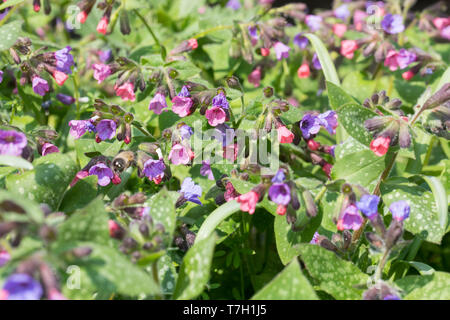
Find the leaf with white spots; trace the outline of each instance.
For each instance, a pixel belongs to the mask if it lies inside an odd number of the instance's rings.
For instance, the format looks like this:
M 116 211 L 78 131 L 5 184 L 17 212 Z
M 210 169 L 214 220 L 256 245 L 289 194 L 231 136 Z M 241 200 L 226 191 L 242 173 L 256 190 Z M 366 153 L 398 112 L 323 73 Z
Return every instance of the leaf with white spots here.
M 295 259 L 270 282 L 255 294 L 251 299 L 254 300 L 318 300 L 317 296 L 311 285 L 302 273 L 297 259 Z
M 343 179 L 350 183 L 357 184 L 367 188 L 371 193 L 376 185 L 378 180 L 385 168 L 392 154 L 391 151 L 384 156 L 380 157 L 376 155 L 370 150 L 364 150 L 352 153 L 345 156 L 340 155 L 342 158 L 337 159 L 335 165 L 333 166 L 331 175 L 333 179 Z
M 337 299 L 343 300 L 354 299 L 362 299 L 363 290 L 358 287 L 365 284 L 369 278 L 366 274 L 362 273 L 355 265 L 338 257 L 335 253 L 325 249 L 317 245 L 307 244 L 301 244 L 299 247 L 301 260 L 305 263 L 306 268 L 311 276 L 319 281 L 319 287 Z
M 396 285 L 402 289 L 405 294 L 403 298 L 405 300 L 450 300 L 450 273 L 437 271 L 431 275 L 421 276 L 407 276 L 395 282 Z
M 67 262 L 78 267 L 80 271 L 80 276 L 79 289 L 70 288 L 67 284 L 72 284 L 75 273 L 72 274 L 65 272 L 60 273 L 65 277 L 71 276 L 71 279 L 62 279 L 62 293 L 70 299 L 92 299 L 95 293 L 97 299 L 107 299 L 113 294 L 119 294 L 135 298 L 145 295 L 151 295 L 158 294 L 160 290 L 150 275 L 132 263 L 129 258 L 121 253 L 115 248 L 93 242 L 68 242 L 63 248 L 59 248 L 59 253 L 78 247 L 88 247 L 93 250 L 89 256 L 82 258 L 71 258 Z
M 364 126 L 364 122 L 368 119 L 375 117 L 377 114 L 367 108 L 363 107 L 358 104 L 354 103 L 350 103 L 343 106 L 337 110 L 339 122 L 339 124 L 344 127 L 348 134 L 364 145 L 369 145 L 372 139 L 372 136 L 369 132 Z
M 89 162 L 91 158 L 90 158 L 84 154 L 89 153 L 97 152 L 103 155 L 108 157 L 112 157 L 116 156 L 121 149 L 123 142 L 116 140 L 113 142 L 104 141 L 97 143 L 92 139 L 79 139 L 75 141 L 75 148 L 77 156 L 79 162 L 81 167 L 84 167 Z
M 61 225 L 58 234 L 58 242 L 62 243 L 72 241 L 90 241 L 103 244 L 107 244 L 109 240 L 108 214 L 105 210 L 103 201 L 98 197 L 84 208 L 76 211 Z
M 77 165 L 69 155 L 58 153 L 53 153 L 37 159 L 33 162 L 34 169 L 22 173 L 9 175 L 6 179 L 6 188 L 21 197 L 25 197 L 38 203 L 45 203 L 55 210 L 57 209 L 64 193 L 69 184 L 77 172 Z
M 183 300 L 194 299 L 200 294 L 201 294 L 210 277 L 210 271 L 215 245 L 216 235 L 214 234 L 207 238 L 196 242 L 188 251 L 183 259 L 175 289 L 173 296 L 174 299 Z
M 345 104 L 350 103 L 356 103 L 356 101 L 346 92 L 339 86 L 331 82 L 327 81 L 326 83 L 329 101 L 330 102 L 330 106 L 335 110 L 341 107 Z
M 21 27 L 23 22 L 21 21 L 16 20 L 4 25 L 0 27 L 0 35 L 2 35 L 0 39 L 0 51 L 7 50 L 14 45 L 14 44 L 20 35 L 21 33 Z
M 176 271 L 175 266 L 170 256 L 166 254 L 159 259 L 157 263 L 158 269 L 158 276 L 161 284 L 161 288 L 164 294 L 168 294 L 169 295 L 173 294 L 173 293 L 177 279 L 177 275 Z
M 445 232 L 445 227 L 441 226 L 438 210 L 433 194 L 429 191 L 415 184 L 410 182 L 406 179 L 390 179 L 381 185 L 381 194 L 387 209 L 391 203 L 401 200 L 407 201 L 410 207 L 410 216 L 404 222 L 405 229 L 414 234 L 421 234 L 422 237 L 428 241 L 439 244 Z
M 154 223 L 161 223 L 164 227 L 166 232 L 168 232 L 171 237 L 175 229 L 176 219 L 175 203 L 180 195 L 179 193 L 173 191 L 169 191 L 164 187 L 160 192 L 148 200 L 147 204 L 150 208 L 149 214 L 153 219 Z

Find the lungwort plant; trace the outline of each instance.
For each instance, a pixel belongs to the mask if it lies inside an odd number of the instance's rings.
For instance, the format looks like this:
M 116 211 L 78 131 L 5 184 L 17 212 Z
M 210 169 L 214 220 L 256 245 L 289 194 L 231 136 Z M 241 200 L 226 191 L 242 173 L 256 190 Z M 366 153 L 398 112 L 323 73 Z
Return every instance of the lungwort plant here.
M 17 299 L 450 299 L 449 249 L 450 101 L 450 18 L 444 1 L 417 10 L 414 0 L 364 1 L 333 1 L 326 10 L 310 10 L 303 2 L 277 6 L 277 1 L 169 0 L 2 0 L 0 6 L 0 299 Z

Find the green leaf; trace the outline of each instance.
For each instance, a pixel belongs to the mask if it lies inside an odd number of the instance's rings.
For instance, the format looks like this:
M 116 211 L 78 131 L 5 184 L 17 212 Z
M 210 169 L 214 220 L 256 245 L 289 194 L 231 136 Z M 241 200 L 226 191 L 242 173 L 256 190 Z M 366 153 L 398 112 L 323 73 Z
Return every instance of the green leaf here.
M 25 1 L 26 0 L 8 0 L 7 3 L 4 3 L 0 5 L 0 10 L 2 10 L 6 8 L 11 7 L 15 5 L 19 4 Z
M 338 86 L 340 85 L 339 77 L 338 76 L 333 62 L 328 52 L 328 50 L 323 43 L 317 36 L 313 34 L 308 33 L 304 35 L 310 40 L 313 47 L 316 52 L 322 67 L 326 80 Z
M 396 284 L 405 291 L 407 292 L 407 295 L 402 299 L 407 300 L 450 300 L 450 274 L 445 272 L 435 271 L 433 275 L 425 276 L 408 276 L 397 281 L 396 280 Z
M 387 155 L 380 157 L 376 155 L 370 150 L 366 149 L 367 150 L 360 151 L 346 155 L 341 158 L 337 159 L 335 165 L 333 166 L 331 175 L 333 179 L 345 179 L 347 182 L 360 185 L 367 188 L 371 193 L 374 189 L 378 180 L 385 168 L 389 158 L 393 155 L 389 152 Z
M 78 209 L 80 209 L 84 207 L 94 199 L 97 195 L 98 190 L 97 183 L 98 179 L 96 175 L 92 175 L 80 180 L 64 194 L 64 196 L 59 207 L 59 210 L 66 213 L 71 213 Z
M 448 209 L 447 194 L 445 189 L 442 183 L 439 178 L 430 176 L 421 176 L 426 181 L 430 188 L 433 194 L 437 208 L 440 226 L 444 229 L 447 225 L 448 219 Z
M 165 231 L 169 233 L 171 237 L 175 229 L 176 217 L 175 204 L 180 194 L 174 191 L 169 191 L 164 187 L 160 192 L 152 197 L 147 203 L 150 208 L 149 214 L 152 218 L 155 223 L 160 223 L 165 227 Z
M 21 32 L 21 27 L 23 22 L 21 21 L 16 20 L 4 25 L 0 27 L 0 33 L 2 36 L 0 40 L 0 51 L 7 50 L 14 45 Z M 1 7 L 5 5 L 5 4 L 1 5 L 0 6 Z M 9 3 L 11 1 L 8 1 L 8 5 Z
M 21 157 L 6 155 L 0 155 L 0 165 L 4 165 L 12 167 L 21 169 L 32 170 L 33 166 L 30 162 L 26 160 Z
M 422 275 L 430 275 L 434 273 L 436 271 L 432 267 L 424 263 L 419 262 L 415 261 L 408 261 L 408 263 L 412 266 Z
M 271 281 L 254 295 L 251 299 L 254 300 L 318 300 L 317 296 L 311 285 L 302 273 L 297 259 L 295 259 Z
M 97 198 L 84 208 L 73 213 L 72 216 L 61 225 L 58 234 L 58 243 L 64 244 L 62 243 L 73 241 L 89 241 L 101 244 L 105 244 L 109 243 L 110 237 L 109 238 L 108 215 L 105 210 L 103 202 L 100 198 Z
M 204 287 L 209 280 L 210 275 L 210 271 L 214 250 L 216 238 L 215 234 L 199 241 L 196 240 L 195 244 L 190 248 L 183 259 L 177 281 L 173 297 L 174 299 L 183 300 L 187 300 L 196 298 L 200 294 L 202 293 Z
M 132 263 L 129 258 L 120 253 L 117 249 L 91 242 L 68 242 L 64 249 L 66 250 L 77 247 L 86 246 L 92 249 L 92 253 L 87 257 L 70 261 L 70 265 L 79 267 L 80 275 L 80 284 L 79 289 L 75 288 L 71 289 L 68 285 L 71 281 L 66 279 L 60 283 L 64 284 L 62 292 L 65 296 L 72 299 L 91 298 L 96 293 L 98 299 L 108 299 L 114 293 L 134 297 L 138 297 L 143 294 L 149 295 L 158 294 L 160 290 L 149 274 L 148 274 Z M 70 274 L 62 273 L 66 276 L 70 276 Z
M 282 263 L 285 265 L 291 261 L 295 257 L 299 255 L 300 251 L 297 245 L 303 242 L 303 243 L 311 241 L 315 232 L 320 225 L 322 217 L 322 211 L 319 211 L 316 217 L 310 219 L 306 227 L 300 231 L 293 231 L 290 224 L 286 222 L 286 217 L 277 215 L 274 222 L 274 230 L 278 254 Z M 304 210 L 304 206 L 303 204 L 299 210 Z M 306 212 L 303 212 L 303 216 L 305 216 Z
M 28 199 L 36 201 L 38 203 L 47 203 L 52 209 L 56 210 L 65 191 L 71 181 L 77 172 L 77 168 L 76 164 L 71 157 L 65 154 L 57 153 L 53 153 L 37 159 L 33 162 L 34 169 L 20 174 L 15 174 L 9 175 L 6 179 L 6 188 L 11 191 L 22 197 L 26 196 Z
M 42 223 L 44 219 L 44 215 L 42 211 L 38 205 L 34 202 L 22 197 L 17 197 L 17 195 L 11 192 L 4 190 L 0 190 L 0 211 L 4 217 L 6 211 L 7 212 L 13 213 L 17 210 L 22 212 L 16 214 L 21 215 L 25 212 L 28 218 L 37 223 Z M 15 210 L 13 209 L 17 206 L 19 207 Z M 12 202 L 13 208 L 11 205 Z
M 339 109 L 337 111 L 340 125 L 344 127 L 348 134 L 364 145 L 368 146 L 372 140 L 372 136 L 364 126 L 364 122 L 369 119 L 374 117 L 378 115 L 374 112 L 355 103 L 351 103 L 343 106 Z
M 210 238 L 214 231 L 220 223 L 230 216 L 236 212 L 240 211 L 240 204 L 233 200 L 220 206 L 211 213 L 202 224 L 197 234 L 196 238 L 196 242 L 209 238 Z
M 326 83 L 330 105 L 332 109 L 336 110 L 343 106 L 344 104 L 351 103 L 356 103 L 356 101 L 346 92 L 339 86 L 331 82 L 327 81 Z
M 439 244 L 445 232 L 445 227 L 442 227 L 440 223 L 438 209 L 432 193 L 425 189 L 415 184 L 410 182 L 406 179 L 398 179 L 389 179 L 382 184 L 380 189 L 383 201 L 386 206 L 386 211 L 390 204 L 396 201 L 403 200 L 407 201 L 410 206 L 410 217 L 404 221 L 405 229 L 414 234 L 419 234 L 425 239 L 431 242 Z
M 306 244 L 299 245 L 301 259 L 305 264 L 306 268 L 313 278 L 318 279 L 320 288 L 333 296 L 337 299 L 362 299 L 363 290 L 356 287 L 367 283 L 369 277 L 363 273 L 353 264 L 349 261 L 342 260 L 334 253 L 316 245 Z

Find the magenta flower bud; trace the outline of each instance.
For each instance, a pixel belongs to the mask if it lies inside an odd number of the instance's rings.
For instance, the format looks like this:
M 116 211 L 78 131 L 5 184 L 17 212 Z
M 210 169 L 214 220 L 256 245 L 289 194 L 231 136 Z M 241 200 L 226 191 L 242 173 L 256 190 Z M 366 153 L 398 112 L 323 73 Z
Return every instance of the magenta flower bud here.
M 112 139 L 116 134 L 116 124 L 113 120 L 105 119 L 99 122 L 96 127 L 96 130 L 101 141 Z
M 41 148 L 41 155 L 44 156 L 48 154 L 55 153 L 59 152 L 59 151 L 58 147 L 50 143 L 47 142 L 43 144 Z
M 21 155 L 24 149 L 27 145 L 27 138 L 23 133 L 12 130 L 5 131 L 0 129 L 0 155 L 22 156 Z
M 254 87 L 259 87 L 260 85 L 261 78 L 262 74 L 261 71 L 261 67 L 257 66 L 249 75 L 248 78 L 248 82 L 254 85 Z
M 164 111 L 167 111 L 167 105 L 165 95 L 159 92 L 157 93 L 156 93 L 152 100 L 150 102 L 149 106 L 149 110 L 153 110 L 155 114 L 161 114 L 163 110 Z

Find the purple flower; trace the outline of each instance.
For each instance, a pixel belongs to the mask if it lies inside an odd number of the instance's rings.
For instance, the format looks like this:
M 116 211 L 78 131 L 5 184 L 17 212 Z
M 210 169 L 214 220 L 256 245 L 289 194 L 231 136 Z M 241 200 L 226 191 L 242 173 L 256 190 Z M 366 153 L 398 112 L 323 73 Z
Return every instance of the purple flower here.
M 0 71 L 0 84 L 3 80 L 3 73 L 4 73 L 1 69 Z
M 110 59 L 111 61 L 112 55 L 112 50 L 110 49 L 106 49 L 108 50 L 100 50 L 98 53 L 99 58 L 102 63 L 107 63 Z
M 280 183 L 284 181 L 285 179 L 285 174 L 283 170 L 278 170 L 274 177 L 270 180 L 274 183 Z
M 318 119 L 321 125 L 331 134 L 336 134 L 336 129 L 338 125 L 337 119 L 337 115 L 335 111 L 330 110 L 323 113 L 318 116 Z
M 304 37 L 303 34 L 304 33 L 299 33 L 296 35 L 295 36 L 293 40 L 293 43 L 299 47 L 301 49 L 305 49 L 307 46 L 309 42 L 308 38 Z
M 319 132 L 321 123 L 318 117 L 314 115 L 307 113 L 309 114 L 304 115 L 299 125 L 302 132 L 303 137 L 306 139 L 310 139 L 311 136 L 316 134 Z
M 450 40 L 450 25 L 446 27 L 444 27 L 444 28 L 440 30 L 440 36 L 445 39 Z
M 248 27 L 248 32 L 251 38 L 255 38 L 258 39 L 257 27 L 254 25 Z
M 150 102 L 149 106 L 149 110 L 153 110 L 155 114 L 161 114 L 163 110 L 167 108 L 167 103 L 165 97 L 166 96 L 159 92 L 157 93 L 156 93 L 152 100 Z
M 358 208 L 353 204 L 350 204 L 345 210 L 339 222 L 338 223 L 338 230 L 340 230 L 340 226 L 343 230 L 353 229 L 351 230 L 358 230 L 361 226 L 363 222 L 363 218 L 361 216 L 358 212 Z
M 55 52 L 56 66 L 57 70 L 58 70 L 67 74 L 71 74 L 72 73 L 71 68 L 74 64 L 74 60 L 72 54 L 71 56 L 70 51 L 73 49 L 69 46 Z
M 183 125 L 178 129 L 181 137 L 184 141 L 184 139 L 189 139 L 192 134 L 193 134 L 193 130 L 190 126 L 186 125 Z
M 8 251 L 4 250 L 0 250 L 0 267 L 3 267 L 11 258 L 10 253 Z
M 314 15 L 307 15 L 305 21 L 308 27 L 309 27 L 312 32 L 319 30 L 322 24 L 322 17 Z
M 217 139 L 219 135 L 220 136 L 220 140 L 222 143 L 223 147 L 227 146 L 233 143 L 235 133 L 234 129 L 233 129 L 226 124 L 220 124 L 215 127 L 216 132 L 213 136 L 213 138 Z
M 318 70 L 322 69 L 321 64 L 316 53 L 314 53 L 312 60 L 312 64 L 315 69 Z
M 97 124 L 96 129 L 98 136 L 102 141 L 106 140 L 111 139 L 115 136 L 116 132 L 116 123 L 112 120 L 107 119 L 103 119 Z
M 49 91 L 49 86 L 47 81 L 37 76 L 34 76 L 32 80 L 32 84 L 33 90 L 36 94 L 43 96 Z
M 277 41 L 273 46 L 276 54 L 277 60 L 281 60 L 284 58 L 288 58 L 289 56 L 289 52 L 290 48 L 281 42 Z
M 180 97 L 190 97 L 190 93 L 187 87 L 188 86 L 183 86 L 179 94 L 177 95 Z
M 215 107 L 220 107 L 224 109 L 228 109 L 229 108 L 229 104 L 227 98 L 226 100 L 226 96 L 221 92 L 215 96 L 212 100 L 212 106 Z
M 21 155 L 23 150 L 27 144 L 27 138 L 23 133 L 12 130 L 5 131 L 0 129 L 0 155 L 4 155 L 19 156 Z
M 184 180 L 179 191 L 187 201 L 202 205 L 201 200 L 200 202 L 199 197 L 201 197 L 202 193 L 202 188 L 198 185 L 196 185 L 192 179 L 192 178 L 188 177 L 184 179 Z
M 52 153 L 56 153 L 60 151 L 59 150 L 58 147 L 50 143 L 44 143 L 42 146 L 41 151 L 41 155 L 44 156 Z
M 210 164 L 210 161 L 208 160 L 204 160 L 206 161 L 202 161 L 202 166 L 200 169 L 200 174 L 203 176 L 207 176 L 209 180 L 215 180 L 214 177 Z
M 95 128 L 90 121 L 91 120 L 70 120 L 69 123 L 70 129 L 69 133 L 76 139 L 78 139 L 86 133 L 86 131 L 93 131 L 97 130 Z
M 390 34 L 395 34 L 403 32 L 405 28 L 403 23 L 403 19 L 401 15 L 397 15 L 387 14 L 383 19 L 381 23 L 381 25 L 385 32 L 389 33 Z
M 291 199 L 291 194 L 290 189 L 288 185 L 284 183 L 273 183 L 269 189 L 268 193 L 270 200 L 277 204 L 285 206 L 288 205 Z
M 89 169 L 89 175 L 96 175 L 98 178 L 98 184 L 101 186 L 105 186 L 109 184 L 114 176 L 113 171 L 105 164 L 101 162 L 93 166 Z
M 380 200 L 379 196 L 373 195 L 364 194 L 360 199 L 360 201 L 356 203 L 357 208 L 368 218 L 370 219 L 374 218 L 377 214 L 378 209 L 378 205 Z
M 237 10 L 241 8 L 241 4 L 239 0 L 229 0 L 226 5 L 226 7 L 231 9 L 233 10 Z
M 5 282 L 2 290 L 6 295 L 7 300 L 39 300 L 43 294 L 43 290 L 39 282 L 32 278 L 30 275 L 22 273 L 16 273 L 8 277 Z
M 70 105 L 74 103 L 75 102 L 75 98 L 71 96 L 60 93 L 56 95 L 56 98 L 62 103 L 66 105 Z
M 149 159 L 144 163 L 144 167 L 143 171 L 144 175 L 150 179 L 151 180 L 161 178 L 165 177 L 164 176 L 164 172 L 166 168 L 165 164 L 164 164 L 163 160 L 159 160 Z
M 395 202 L 390 205 L 389 208 L 392 214 L 392 217 L 398 221 L 402 221 L 409 217 L 410 211 L 410 207 L 407 201 L 401 200 L 396 202 Z
M 318 240 L 320 235 L 318 232 L 315 232 L 311 241 L 310 240 L 310 244 L 318 244 Z
M 401 300 L 400 297 L 396 296 L 398 295 L 393 294 L 389 294 L 387 295 L 382 299 L 385 300 Z
M 401 70 L 409 66 L 409 64 L 413 63 L 417 58 L 416 54 L 405 49 L 401 49 L 396 57 L 397 63 Z
M 344 4 L 340 6 L 335 10 L 334 9 L 334 14 L 338 19 L 345 20 L 350 16 L 350 12 L 348 8 L 348 5 Z

